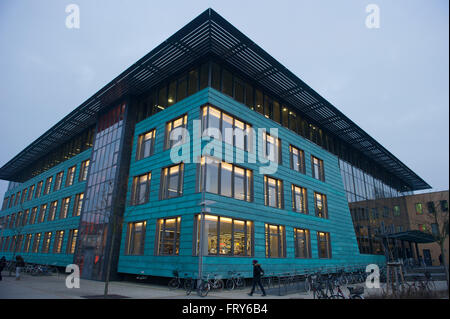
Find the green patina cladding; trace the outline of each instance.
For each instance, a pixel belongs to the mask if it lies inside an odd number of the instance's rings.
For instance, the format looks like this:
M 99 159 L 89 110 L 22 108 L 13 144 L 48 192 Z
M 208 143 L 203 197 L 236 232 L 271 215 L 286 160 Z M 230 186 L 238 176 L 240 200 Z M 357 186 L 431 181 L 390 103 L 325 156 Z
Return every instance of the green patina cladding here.
M 45 187 L 45 181 L 48 177 L 53 176 L 51 189 L 49 194 L 45 195 L 41 194 L 39 198 L 34 198 L 34 193 L 32 199 L 23 203 L 22 208 L 18 205 L 9 208 L 2 211 L 0 217 L 6 216 L 23 210 L 30 209 L 30 215 L 32 207 L 38 207 L 38 214 L 40 205 L 44 204 L 48 205 L 45 218 L 43 223 L 28 224 L 24 226 L 21 232 L 22 235 L 32 234 L 30 249 L 31 251 L 35 233 L 42 233 L 38 253 L 18 251 L 17 253 L 24 257 L 25 262 L 63 266 L 73 263 L 73 254 L 66 254 L 66 249 L 69 236 L 69 230 L 79 228 L 80 216 L 72 217 L 75 200 L 75 195 L 85 191 L 86 181 L 79 182 L 79 176 L 81 164 L 84 160 L 90 159 L 91 155 L 91 148 L 38 175 L 17 187 L 8 191 L 4 196 L 7 197 L 33 185 L 37 185 L 38 181 L 43 181 Z M 55 240 L 55 231 L 64 230 L 64 234 L 61 253 L 57 254 L 53 253 L 53 247 Z M 71 197 L 67 218 L 63 219 L 58 219 L 62 198 Z M 49 249 L 49 253 L 41 253 L 44 233 L 52 231 L 52 236 Z M 58 205 L 54 221 L 47 222 L 50 203 L 58 199 Z M 66 187 L 67 169 L 76 165 L 74 181 L 71 186 Z M 57 191 L 53 191 L 56 174 L 62 171 L 64 172 L 61 188 Z M 15 235 L 14 230 L 6 229 L 3 232 L 2 237 L 11 236 Z M 12 258 L 13 252 L 0 252 L 8 259 Z M 24 237 L 21 250 L 25 241 L 25 235 Z
M 200 120 L 200 108 L 203 104 L 210 103 L 226 112 L 251 124 L 255 130 L 259 128 L 278 128 L 278 135 L 282 142 L 282 164 L 273 176 L 284 181 L 284 210 L 265 206 L 264 201 L 263 175 L 258 172 L 260 164 L 243 163 L 238 165 L 254 170 L 254 199 L 252 203 L 213 194 L 206 193 L 206 198 L 217 202 L 210 206 L 212 214 L 254 221 L 254 257 L 204 257 L 204 272 L 225 275 L 231 270 L 236 270 L 250 277 L 251 260 L 256 258 L 263 264 L 266 272 L 280 272 L 327 266 L 344 266 L 354 264 L 380 263 L 384 261 L 384 256 L 360 255 L 339 168 L 337 157 L 262 115 L 249 109 L 231 98 L 211 88 L 207 88 L 136 125 L 128 186 L 127 203 L 130 199 L 132 177 L 148 172 L 152 172 L 150 198 L 147 204 L 125 207 L 124 223 L 146 220 L 147 224 L 145 238 L 144 254 L 140 256 L 132 256 L 124 255 L 126 235 L 126 227 L 123 228 L 118 272 L 162 276 L 171 276 L 174 269 L 190 273 L 198 271 L 198 258 L 193 255 L 193 239 L 194 215 L 200 212 L 201 193 L 197 193 L 197 163 L 185 163 L 183 196 L 167 200 L 159 200 L 160 178 L 161 168 L 171 165 L 169 150 L 164 151 L 165 123 L 183 114 L 188 114 L 188 130 L 193 137 L 193 119 Z M 181 216 L 180 256 L 155 256 L 156 226 L 157 218 Z M 280 224 L 286 227 L 286 258 L 265 258 L 265 240 L 264 223 Z M 305 228 L 310 230 L 312 258 L 308 259 L 294 258 L 294 228 Z M 156 136 L 154 154 L 150 157 L 135 162 L 136 143 L 139 135 L 156 128 Z M 291 183 L 307 188 L 309 214 L 300 214 L 291 210 Z M 290 169 L 289 145 L 291 144 L 305 151 L 306 175 Z M 330 232 L 332 259 L 318 259 L 316 231 Z M 315 191 L 327 195 L 329 219 L 323 219 L 315 216 L 313 195 Z M 323 160 L 325 171 L 325 182 L 312 178 L 311 154 Z M 232 146 L 224 144 L 224 151 Z

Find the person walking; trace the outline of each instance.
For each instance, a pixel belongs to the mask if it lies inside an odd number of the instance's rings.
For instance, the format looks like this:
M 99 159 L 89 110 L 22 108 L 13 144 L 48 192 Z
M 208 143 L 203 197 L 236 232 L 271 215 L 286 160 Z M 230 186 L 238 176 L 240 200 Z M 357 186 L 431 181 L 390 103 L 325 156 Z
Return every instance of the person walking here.
M 6 265 L 6 259 L 4 255 L 0 260 L 0 281 L 2 281 L 2 277 L 1 273 L 5 267 Z
M 250 296 L 252 296 L 257 284 L 260 288 L 262 292 L 262 296 L 266 296 L 266 293 L 262 284 L 261 280 L 261 276 L 265 275 L 264 274 L 264 272 L 260 264 L 259 265 L 257 260 L 253 260 L 253 285 L 250 293 L 247 294 Z
M 20 280 L 20 273 L 22 269 L 25 265 L 25 263 L 23 257 L 19 255 L 17 255 L 16 258 L 16 280 Z

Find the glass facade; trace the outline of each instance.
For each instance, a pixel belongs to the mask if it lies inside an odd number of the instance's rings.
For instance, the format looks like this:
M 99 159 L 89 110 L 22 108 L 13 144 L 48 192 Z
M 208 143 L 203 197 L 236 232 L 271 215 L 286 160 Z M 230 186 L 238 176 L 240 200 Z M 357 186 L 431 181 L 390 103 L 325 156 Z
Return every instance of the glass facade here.
M 121 104 L 111 109 L 100 117 L 97 126 L 91 158 L 89 171 L 83 205 L 78 236 L 78 241 L 75 261 L 80 267 L 81 276 L 84 278 L 95 279 L 100 279 L 104 277 L 106 261 L 106 249 L 108 238 L 108 229 L 111 227 L 113 207 L 113 193 L 117 184 L 116 178 L 119 162 L 119 151 L 123 138 L 124 120 L 126 108 L 125 104 Z

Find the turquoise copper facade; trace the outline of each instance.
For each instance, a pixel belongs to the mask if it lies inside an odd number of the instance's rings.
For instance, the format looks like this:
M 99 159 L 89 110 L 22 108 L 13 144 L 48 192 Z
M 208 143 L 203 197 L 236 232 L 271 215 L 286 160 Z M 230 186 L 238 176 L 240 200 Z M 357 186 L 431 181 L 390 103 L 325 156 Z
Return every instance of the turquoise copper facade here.
M 43 189 L 40 197 L 35 199 L 35 193 L 30 201 L 25 201 L 20 205 L 16 205 L 1 211 L 0 218 L 29 209 L 31 214 L 32 208 L 37 207 L 37 212 L 39 215 L 39 209 L 42 204 L 47 204 L 47 209 L 45 214 L 44 221 L 40 223 L 37 221 L 33 224 L 26 223 L 23 227 L 6 227 L 2 231 L 2 238 L 11 237 L 15 235 L 32 235 L 29 252 L 24 252 L 25 238 L 21 243 L 21 247 L 16 248 L 16 252 L 12 251 L 5 247 L 0 254 L 10 260 L 12 259 L 13 255 L 21 255 L 27 263 L 47 264 L 51 265 L 64 267 L 73 263 L 73 254 L 68 253 L 68 247 L 69 234 L 71 230 L 78 229 L 80 221 L 80 216 L 72 216 L 75 202 L 75 195 L 85 192 L 86 181 L 79 181 L 79 176 L 82 162 L 89 159 L 91 155 L 91 148 L 81 153 L 55 166 L 41 174 L 34 177 L 17 187 L 11 189 L 6 192 L 5 197 L 9 197 L 14 194 L 35 185 L 34 193 L 36 191 L 37 183 L 43 180 L 43 186 L 48 177 L 53 177 L 50 193 L 44 196 Z M 64 231 L 64 234 L 60 253 L 54 253 L 55 235 L 56 231 Z M 71 198 L 66 218 L 60 219 L 59 216 L 62 200 L 67 197 Z M 43 240 L 45 232 L 52 232 L 48 253 L 42 253 Z M 76 167 L 72 186 L 66 186 L 66 181 L 68 169 L 76 165 Z M 48 222 L 48 217 L 50 205 L 54 201 L 58 201 L 58 204 L 54 220 Z M 60 190 L 54 190 L 56 174 L 62 171 L 64 172 Z M 31 252 L 35 235 L 41 233 L 40 242 L 36 252 Z
M 269 273 L 300 271 L 320 267 L 337 267 L 384 262 L 384 256 L 362 255 L 359 251 L 338 163 L 338 158 L 320 147 L 258 113 L 250 110 L 244 105 L 212 88 L 207 88 L 146 119 L 136 125 L 130 167 L 127 203 L 130 202 L 132 177 L 151 172 L 150 197 L 146 204 L 134 206 L 127 205 L 124 215 L 124 225 L 137 221 L 147 221 L 143 255 L 125 255 L 126 235 L 126 227 L 123 227 L 118 271 L 123 273 L 159 276 L 171 276 L 174 269 L 188 273 L 198 273 L 198 258 L 195 254 L 194 222 L 196 214 L 201 212 L 200 204 L 202 196 L 197 187 L 197 163 L 193 163 L 193 144 L 198 145 L 198 141 L 192 141 L 193 133 L 193 120 L 200 120 L 201 106 L 206 104 L 214 106 L 239 119 L 244 120 L 256 130 L 260 128 L 277 128 L 282 144 L 282 163 L 273 177 L 283 180 L 284 202 L 284 210 L 264 205 L 264 176 L 258 172 L 260 163 L 250 163 L 246 160 L 240 167 L 251 169 L 254 175 L 253 184 L 254 200 L 249 202 L 206 192 L 206 199 L 216 202 L 210 205 L 210 214 L 252 221 L 254 225 L 254 255 L 249 257 L 221 256 L 205 256 L 203 260 L 203 272 L 226 276 L 231 269 L 250 276 L 251 261 L 256 258 Z M 164 150 L 165 123 L 184 114 L 188 115 L 188 128 L 191 138 L 190 153 L 191 163 L 185 163 L 183 193 L 181 197 L 159 200 L 161 169 L 172 164 L 169 154 L 170 150 Z M 156 252 L 157 230 L 157 219 L 169 217 L 181 217 L 180 245 L 179 256 L 158 256 Z M 286 258 L 265 258 L 265 223 L 285 226 L 286 234 Z M 310 229 L 312 258 L 294 258 L 294 228 Z M 154 154 L 147 158 L 136 161 L 135 156 L 138 136 L 152 129 L 156 129 L 156 136 Z M 308 215 L 292 211 L 291 183 L 307 188 L 308 200 Z M 295 146 L 305 151 L 306 175 L 290 169 L 289 145 Z M 331 258 L 318 258 L 316 231 L 330 232 Z M 314 191 L 327 195 L 329 219 L 325 219 L 315 216 L 313 195 Z M 311 156 L 316 156 L 324 161 L 325 183 L 312 177 Z M 223 155 L 226 148 L 235 148 L 223 142 Z M 246 157 L 257 155 L 246 153 Z

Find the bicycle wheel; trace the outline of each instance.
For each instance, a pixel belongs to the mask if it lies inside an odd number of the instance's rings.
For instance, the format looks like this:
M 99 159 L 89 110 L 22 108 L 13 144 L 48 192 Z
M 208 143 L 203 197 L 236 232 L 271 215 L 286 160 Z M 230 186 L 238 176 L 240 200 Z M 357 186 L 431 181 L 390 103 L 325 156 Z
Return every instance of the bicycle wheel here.
M 179 282 L 177 278 L 174 278 L 170 280 L 168 284 L 169 289 L 172 290 L 177 289 L 179 286 Z
M 194 283 L 193 279 L 186 279 L 184 283 L 184 288 L 186 292 L 186 295 L 190 295 L 192 291 L 194 284 Z
M 210 289 L 210 286 L 208 282 L 202 282 L 198 288 L 197 290 L 197 294 L 202 297 L 205 297 L 208 293 Z
M 236 280 L 236 286 L 238 289 L 242 289 L 245 288 L 245 281 L 242 277 L 238 277 Z
M 217 280 L 215 280 L 214 283 L 214 289 L 218 290 L 220 290 L 218 291 L 223 290 L 224 286 L 224 284 L 223 280 L 219 279 Z
M 229 290 L 233 290 L 235 287 L 235 283 L 233 279 L 227 279 L 226 284 L 226 288 Z

